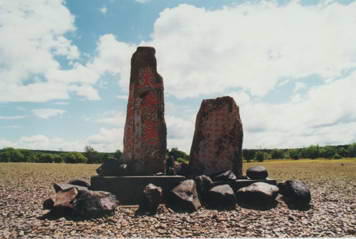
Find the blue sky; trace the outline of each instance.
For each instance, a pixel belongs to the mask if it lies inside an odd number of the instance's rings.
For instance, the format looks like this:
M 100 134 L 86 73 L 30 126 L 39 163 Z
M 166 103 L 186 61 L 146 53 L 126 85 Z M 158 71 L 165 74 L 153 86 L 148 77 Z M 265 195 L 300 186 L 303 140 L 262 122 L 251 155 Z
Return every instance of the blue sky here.
M 131 55 L 139 45 L 150 45 L 156 48 L 159 73 L 163 76 L 165 87 L 166 120 L 168 128 L 168 148 L 177 147 L 189 153 L 194 131 L 195 118 L 202 100 L 227 95 L 233 96 L 239 106 L 244 128 L 244 148 L 277 148 L 306 146 L 312 144 L 346 144 L 356 141 L 356 95 L 354 91 L 356 85 L 356 31 L 356 1 L 288 1 L 178 0 L 24 0 L 0 0 L 0 119 L 0 148 L 11 146 L 23 148 L 82 151 L 87 144 L 100 151 L 122 150 L 123 131 L 125 120 Z

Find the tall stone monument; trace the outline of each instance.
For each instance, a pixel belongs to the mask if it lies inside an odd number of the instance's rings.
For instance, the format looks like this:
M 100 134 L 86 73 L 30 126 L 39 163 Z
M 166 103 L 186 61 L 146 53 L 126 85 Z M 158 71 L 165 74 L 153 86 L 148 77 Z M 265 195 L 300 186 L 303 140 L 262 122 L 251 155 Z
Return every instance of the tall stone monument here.
M 189 167 L 193 174 L 211 174 L 223 171 L 224 170 L 232 169 L 238 177 L 242 176 L 242 153 L 243 131 L 241 120 L 240 121 L 239 109 L 232 97 L 227 96 L 214 99 L 203 100 L 200 109 L 196 118 L 196 122 L 195 131 L 190 153 L 190 163 Z
M 155 55 L 155 49 L 152 47 L 138 47 L 131 59 L 131 70 L 129 94 L 126 121 L 124 135 L 124 148 L 123 155 L 124 159 L 127 163 L 132 175 L 151 175 L 158 172 L 164 172 L 165 168 L 166 138 L 166 125 L 164 117 L 164 93 L 163 80 L 157 71 L 157 65 Z

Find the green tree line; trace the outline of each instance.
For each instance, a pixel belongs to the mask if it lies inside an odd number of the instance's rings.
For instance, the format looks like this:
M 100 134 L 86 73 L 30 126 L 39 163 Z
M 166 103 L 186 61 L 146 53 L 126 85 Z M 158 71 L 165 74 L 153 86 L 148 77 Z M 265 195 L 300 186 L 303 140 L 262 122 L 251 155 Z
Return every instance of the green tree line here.
M 87 145 L 84 152 L 71 152 L 49 151 L 18 149 L 9 147 L 4 149 L 0 150 L 0 162 L 22 162 L 45 163 L 79 163 L 98 164 L 103 162 L 109 159 L 121 158 L 122 153 L 121 153 L 120 149 L 113 153 L 106 153 L 98 152 L 91 147 Z
M 113 159 L 121 159 L 123 153 L 119 150 L 113 153 L 105 153 L 96 151 L 92 146 L 86 146 L 83 152 L 73 152 L 51 151 L 38 150 L 18 149 L 9 147 L 0 150 L 0 162 L 23 162 L 46 163 L 79 163 L 98 164 L 102 163 L 106 160 Z M 356 157 L 356 143 L 355 143 L 349 145 L 327 146 L 312 145 L 304 148 L 282 149 L 243 149 L 243 159 L 247 161 L 264 161 L 270 159 L 314 159 L 319 158 L 338 159 L 346 157 Z M 171 150 L 167 150 L 167 157 L 171 157 L 176 161 L 182 163 L 189 163 L 189 155 L 177 148 L 172 148 Z
M 334 159 L 338 159 L 346 157 L 356 157 L 356 143 L 354 143 L 349 145 L 329 146 L 310 145 L 310 146 L 302 148 L 282 149 L 247 149 L 243 150 L 243 158 L 248 161 L 262 161 L 270 159 L 312 159 L 321 158 Z

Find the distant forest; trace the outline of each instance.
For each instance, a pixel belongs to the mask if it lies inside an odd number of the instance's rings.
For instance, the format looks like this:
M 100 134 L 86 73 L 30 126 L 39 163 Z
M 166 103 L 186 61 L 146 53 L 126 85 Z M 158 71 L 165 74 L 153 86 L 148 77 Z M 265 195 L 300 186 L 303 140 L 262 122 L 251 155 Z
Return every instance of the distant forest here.
M 36 150 L 20 149 L 8 147 L 0 150 L 0 162 L 22 162 L 45 163 L 79 163 L 98 164 L 111 159 L 122 159 L 122 153 L 119 149 L 115 152 L 111 153 L 98 152 L 92 146 L 86 146 L 83 152 L 70 152 L 58 151 Z M 356 143 L 347 145 L 329 146 L 310 145 L 310 146 L 301 148 L 283 149 L 243 149 L 243 159 L 248 162 L 252 161 L 256 161 L 260 162 L 271 159 L 314 159 L 318 158 L 337 159 L 348 157 L 356 157 Z M 172 157 L 177 161 L 183 163 L 189 163 L 189 155 L 177 148 L 173 148 L 167 151 L 167 157 Z

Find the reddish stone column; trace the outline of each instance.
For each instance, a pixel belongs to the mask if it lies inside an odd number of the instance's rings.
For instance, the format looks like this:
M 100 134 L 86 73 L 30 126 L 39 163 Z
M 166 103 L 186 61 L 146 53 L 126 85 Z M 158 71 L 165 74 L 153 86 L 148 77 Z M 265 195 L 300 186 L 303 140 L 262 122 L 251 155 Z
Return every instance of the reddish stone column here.
M 164 172 L 165 168 L 166 140 L 166 125 L 164 117 L 164 94 L 163 79 L 157 72 L 157 65 L 155 55 L 155 49 L 151 47 L 138 47 L 131 60 L 131 70 L 129 96 L 127 108 L 127 113 L 124 136 L 124 146 L 123 157 L 128 163 L 131 174 L 140 175 L 149 175 L 158 172 Z
M 240 121 L 239 109 L 232 97 L 226 96 L 220 98 L 204 100 L 203 101 L 197 116 L 194 136 L 190 154 L 190 168 L 193 174 L 213 174 L 225 170 L 232 169 L 238 177 L 242 176 L 242 153 L 243 131 L 241 120 Z

